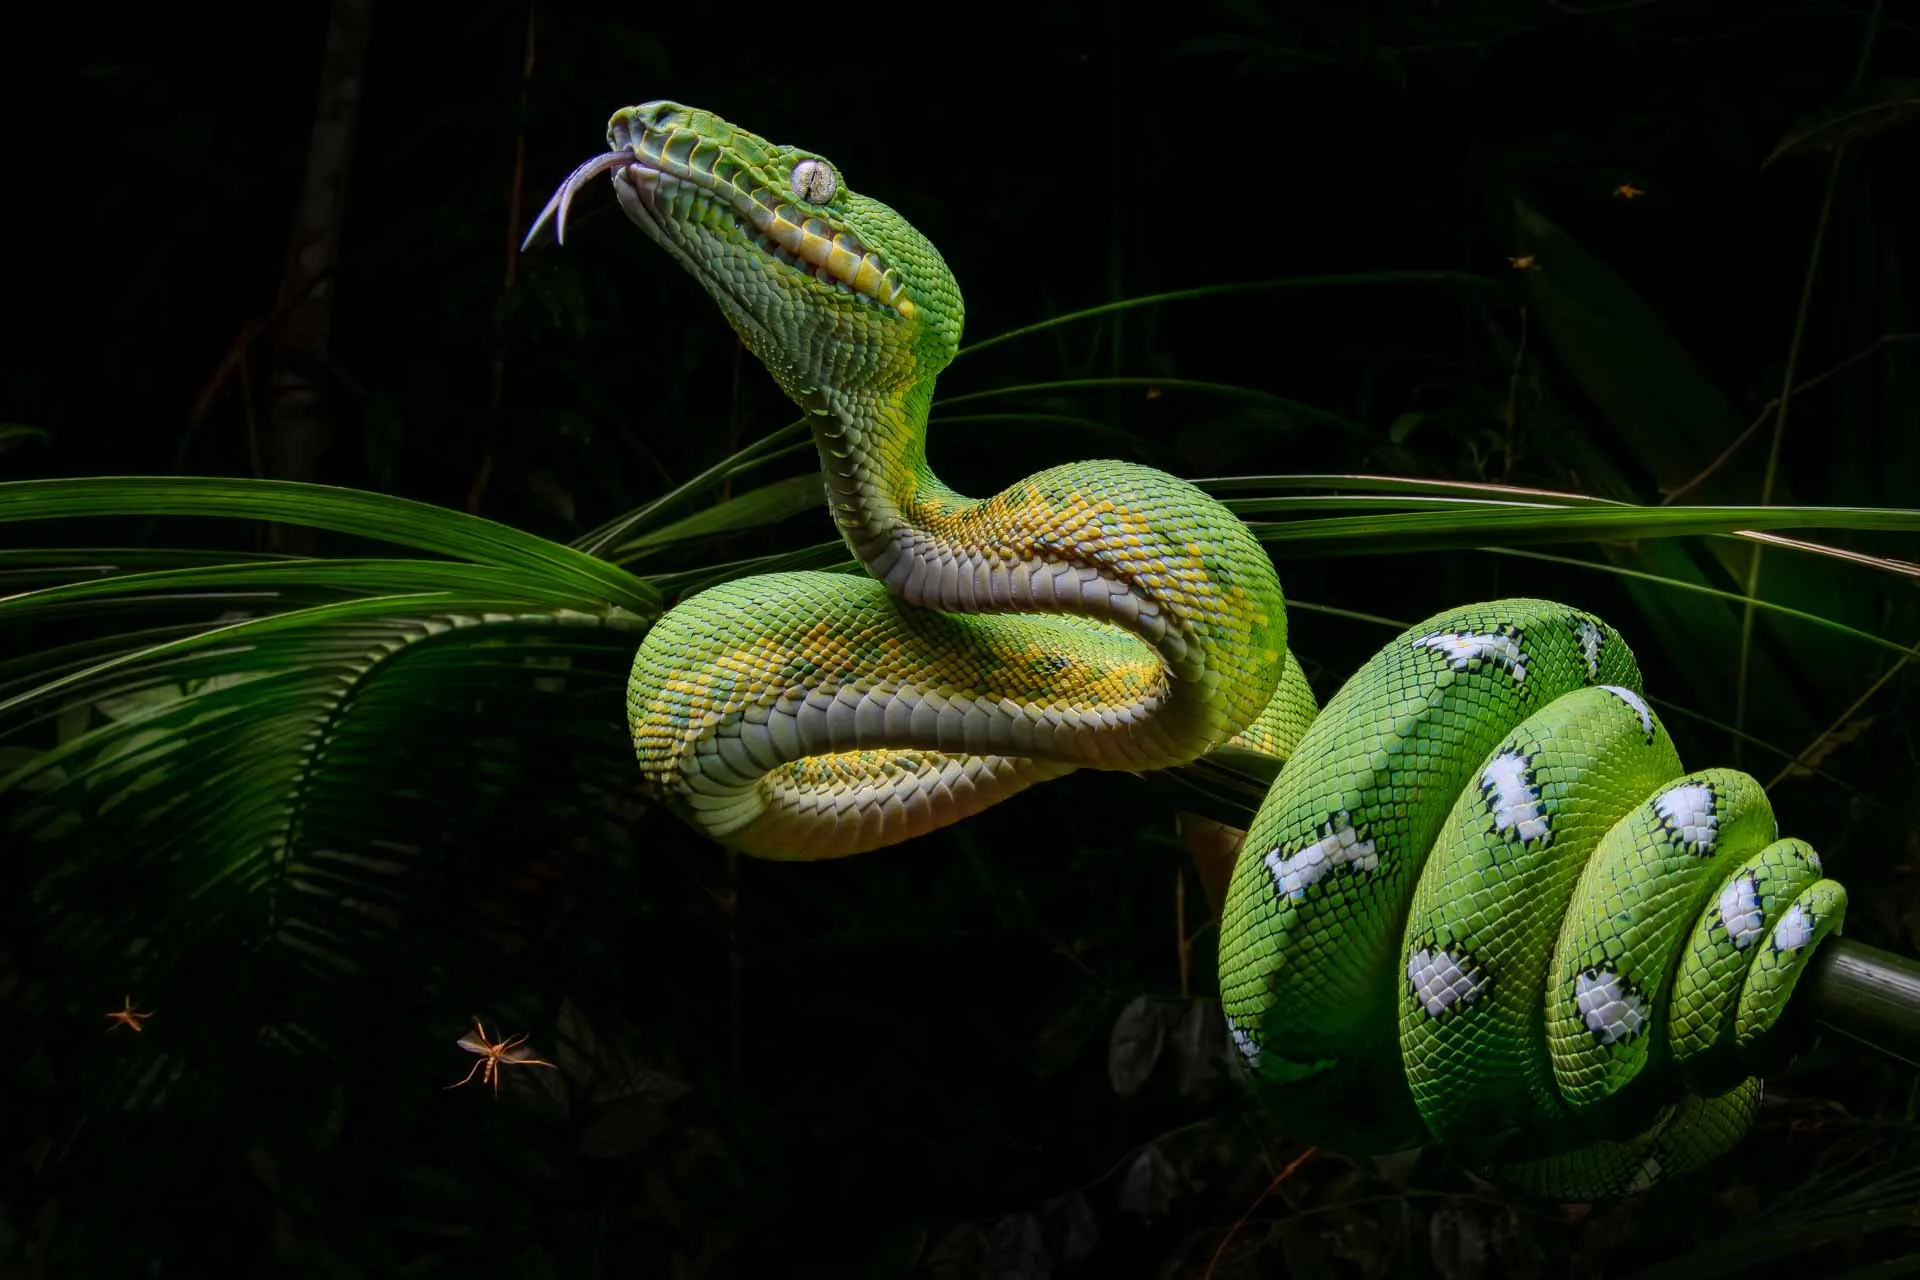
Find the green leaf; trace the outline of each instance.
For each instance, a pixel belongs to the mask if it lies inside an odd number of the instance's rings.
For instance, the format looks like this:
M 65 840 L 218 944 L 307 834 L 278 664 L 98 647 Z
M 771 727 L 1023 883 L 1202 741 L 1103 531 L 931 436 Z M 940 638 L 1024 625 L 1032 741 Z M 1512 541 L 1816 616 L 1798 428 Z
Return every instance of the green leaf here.
M 0 423 L 0 453 L 31 443 L 43 443 L 51 438 L 50 432 L 42 428 L 16 423 Z
M 700 537 L 720 536 L 772 524 L 824 505 L 824 490 L 817 474 L 806 474 L 777 481 L 709 506 L 609 549 L 607 558 L 624 565 L 673 543 Z
M 1706 535 L 1730 535 L 1759 530 L 1819 528 L 1920 532 L 1920 510 L 1884 508 L 1766 507 L 1642 507 L 1621 505 L 1570 510 L 1507 509 L 1421 512 L 1325 518 L 1282 523 L 1249 522 L 1262 542 L 1281 547 L 1302 546 L 1302 554 L 1334 555 L 1441 549 L 1536 542 L 1621 541 Z M 1243 514 L 1264 514 L 1276 509 L 1274 499 L 1228 499 L 1227 506 Z
M 1003 332 L 960 349 L 956 358 L 973 355 L 999 345 L 1086 320 L 1171 303 L 1267 292 L 1329 288 L 1361 288 L 1431 285 L 1481 292 L 1496 290 L 1498 286 L 1486 277 L 1452 271 L 1402 271 L 1353 273 L 1292 277 L 1250 282 L 1231 282 L 1138 296 L 1080 309 Z
M 478 563 L 561 576 L 584 589 L 598 590 L 608 601 L 642 613 L 657 606 L 658 598 L 642 581 L 602 560 L 496 522 L 407 499 L 328 486 L 282 481 L 224 479 L 111 477 L 94 479 L 55 479 L 0 483 L 0 522 L 13 521 L 168 515 L 254 519 L 326 529 L 408 546 Z
M 999 386 L 935 399 L 935 412 L 960 404 L 1000 397 L 1101 388 L 1138 387 L 1144 390 L 1185 391 L 1227 398 L 1277 412 L 1285 425 L 1304 427 L 1313 423 L 1364 438 L 1372 435 L 1362 427 L 1322 409 L 1259 389 L 1241 385 L 1194 379 L 1119 376 L 1059 379 L 1039 382 Z

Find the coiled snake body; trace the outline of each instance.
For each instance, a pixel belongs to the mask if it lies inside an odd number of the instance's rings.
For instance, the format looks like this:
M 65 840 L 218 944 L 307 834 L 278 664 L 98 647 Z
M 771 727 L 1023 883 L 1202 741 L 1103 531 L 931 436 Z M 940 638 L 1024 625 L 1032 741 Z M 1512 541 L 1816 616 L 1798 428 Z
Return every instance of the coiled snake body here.
M 658 101 L 615 113 L 605 154 L 574 171 L 534 230 L 597 174 L 611 171 L 622 210 L 705 286 L 739 335 L 811 419 L 831 512 L 869 576 L 785 572 L 705 590 L 665 614 L 639 648 L 628 689 L 629 719 L 644 779 L 712 838 L 762 858 L 822 858 L 872 850 L 959 820 L 1032 784 L 1082 768 L 1144 770 L 1181 765 L 1228 744 L 1289 757 L 1242 844 L 1222 922 L 1219 977 L 1230 1036 L 1250 1080 L 1305 1136 L 1364 1153 L 1444 1140 L 1502 1179 L 1565 1198 L 1614 1195 L 1706 1162 L 1738 1141 L 1759 1100 L 1747 1068 L 1820 938 L 1840 925 L 1846 898 L 1804 843 L 1780 839 L 1759 784 L 1728 770 L 1684 774 L 1623 640 L 1597 618 L 1547 601 L 1507 600 L 1455 609 L 1410 629 L 1372 659 L 1319 713 L 1287 645 L 1283 596 L 1272 563 L 1241 521 L 1195 487 L 1161 471 L 1109 460 L 1051 467 L 983 501 L 960 496 L 931 474 L 923 448 L 934 379 L 958 349 L 961 295 L 935 248 L 894 211 L 849 189 L 826 158 L 758 138 L 706 112 Z

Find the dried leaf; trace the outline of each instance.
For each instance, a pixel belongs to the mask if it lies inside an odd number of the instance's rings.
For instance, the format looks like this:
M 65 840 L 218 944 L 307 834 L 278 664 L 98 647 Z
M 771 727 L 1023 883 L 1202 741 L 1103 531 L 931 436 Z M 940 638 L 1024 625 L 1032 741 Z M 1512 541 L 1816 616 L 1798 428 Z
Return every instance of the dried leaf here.
M 1076 999 L 1038 1033 L 1035 1045 L 1034 1072 L 1043 1079 L 1053 1077 L 1068 1068 L 1097 1033 L 1105 1018 L 1109 1006 L 1099 995 Z
M 1166 1035 L 1166 1022 L 1163 1003 L 1144 995 L 1133 998 L 1121 1012 L 1115 1023 L 1110 1041 L 1109 1072 L 1111 1086 L 1119 1097 L 1131 1096 L 1143 1087 L 1158 1061 L 1163 1049 Z
M 586 1159 L 609 1159 L 622 1158 L 642 1150 L 656 1137 L 665 1125 L 661 1110 L 651 1102 L 638 1099 L 627 1099 L 596 1108 L 593 1117 L 580 1137 L 576 1149 Z
M 1173 1045 L 1179 1070 L 1178 1087 L 1182 1097 L 1199 1098 L 1222 1076 L 1226 1061 L 1226 1042 L 1223 1013 L 1216 1001 L 1194 1000 L 1189 1002 L 1172 1032 Z
M 565 1075 L 582 1089 L 589 1104 L 615 1104 L 634 1100 L 657 1108 L 688 1094 L 692 1086 L 598 1035 L 579 1006 L 570 999 L 563 1001 L 557 1020 L 557 1057 Z
M 1045 1245 L 1041 1224 L 1033 1213 L 1024 1213 L 1006 1217 L 997 1221 L 988 1233 L 985 1274 L 1015 1280 L 1049 1280 L 1053 1273 L 1053 1264 Z
M 1048 1237 L 1053 1255 L 1062 1265 L 1074 1266 L 1091 1256 L 1100 1239 L 1099 1223 L 1084 1196 L 1075 1194 L 1060 1201 L 1054 1206 L 1049 1218 Z
M 918 1269 L 935 1280 L 967 1280 L 983 1274 L 987 1252 L 987 1243 L 977 1226 L 962 1222 L 932 1242 L 919 1261 Z
M 1150 1144 L 1136 1157 L 1125 1175 L 1119 1195 L 1119 1208 L 1149 1221 L 1165 1214 L 1180 1189 L 1180 1177 L 1176 1168 L 1155 1144 Z
M 1429 1256 L 1435 1273 L 1444 1280 L 1477 1280 L 1488 1273 L 1489 1245 L 1485 1225 L 1477 1216 L 1458 1208 L 1447 1206 L 1436 1211 L 1429 1220 Z

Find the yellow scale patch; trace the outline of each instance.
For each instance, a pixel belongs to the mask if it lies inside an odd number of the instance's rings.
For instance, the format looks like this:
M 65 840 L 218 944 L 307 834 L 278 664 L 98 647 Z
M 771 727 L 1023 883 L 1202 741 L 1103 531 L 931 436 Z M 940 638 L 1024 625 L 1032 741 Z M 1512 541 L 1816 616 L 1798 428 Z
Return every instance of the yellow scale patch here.
M 1155 532 L 1141 516 L 1106 499 L 1091 499 L 1076 490 L 1069 493 L 1065 507 L 1055 506 L 1031 490 L 1024 500 L 1013 495 L 1026 486 L 1019 486 L 953 513 L 924 502 L 917 512 L 933 536 L 957 546 L 995 548 L 1007 559 L 1061 559 L 1068 552 L 1084 556 L 1083 548 L 1101 548 L 1111 553 L 1104 563 L 1113 576 L 1144 589 L 1186 630 L 1194 619 L 1236 623 L 1243 630 L 1255 621 L 1246 593 L 1237 586 L 1223 592 L 1210 580 L 1199 544 L 1189 541 L 1182 547 L 1154 546 Z
M 629 725 L 643 759 L 676 760 L 716 724 L 751 705 L 775 703 L 789 688 L 810 688 L 831 692 L 845 683 L 836 674 L 843 671 L 876 684 L 889 683 L 936 692 L 945 698 L 1005 697 L 1019 705 L 1044 711 L 1138 704 L 1160 680 L 1160 665 L 1151 659 L 1095 664 L 1082 658 L 1064 672 L 1054 669 L 1055 652 L 1035 642 L 1001 643 L 989 632 L 975 652 L 916 654 L 907 636 L 863 632 L 849 635 L 822 620 L 794 634 L 757 636 L 750 644 L 720 653 L 707 667 L 677 669 L 663 684 L 661 700 L 681 713 L 675 718 L 639 711 Z M 896 752 L 847 752 L 808 758 L 822 763 L 821 781 L 849 781 L 858 760 L 889 761 Z M 803 659 L 816 674 L 795 680 L 787 674 Z M 876 646 L 883 654 L 876 664 L 871 655 Z

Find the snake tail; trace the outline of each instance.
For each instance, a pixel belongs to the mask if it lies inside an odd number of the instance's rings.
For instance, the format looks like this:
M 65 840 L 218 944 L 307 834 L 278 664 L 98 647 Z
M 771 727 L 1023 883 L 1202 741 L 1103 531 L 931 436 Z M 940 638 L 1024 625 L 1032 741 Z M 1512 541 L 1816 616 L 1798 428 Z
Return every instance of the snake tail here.
M 1411 628 L 1366 664 L 1311 723 L 1258 812 L 1236 866 L 1221 933 L 1221 989 L 1231 1040 L 1254 1087 L 1308 1136 L 1331 1147 L 1375 1153 L 1438 1142 L 1461 1148 L 1495 1179 L 1574 1199 L 1623 1194 L 1703 1165 L 1729 1149 L 1752 1123 L 1761 1087 L 1748 1073 L 1820 939 L 1843 923 L 1846 896 L 1803 842 L 1782 839 L 1760 784 L 1730 769 L 1685 773 L 1661 722 L 1642 696 L 1639 671 L 1623 639 L 1595 616 L 1539 600 L 1506 600 L 1448 611 Z

